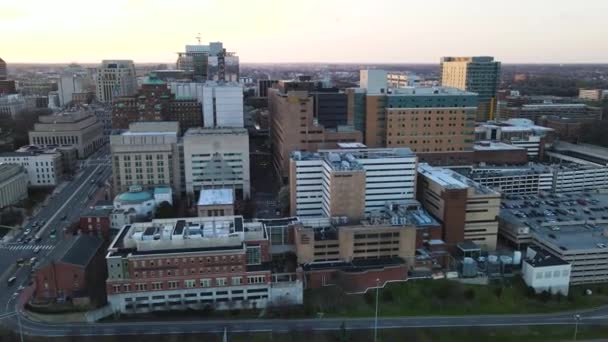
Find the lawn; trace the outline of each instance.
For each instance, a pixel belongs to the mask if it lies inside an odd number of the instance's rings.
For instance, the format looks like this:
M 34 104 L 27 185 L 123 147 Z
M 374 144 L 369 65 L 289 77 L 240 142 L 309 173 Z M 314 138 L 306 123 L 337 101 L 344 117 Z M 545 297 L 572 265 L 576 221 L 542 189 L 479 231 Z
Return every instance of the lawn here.
M 509 282 L 489 285 L 469 285 L 447 280 L 428 280 L 389 284 L 386 288 L 379 290 L 379 315 L 384 316 L 431 315 L 499 314 L 514 314 L 541 313 L 588 308 L 608 304 L 608 285 L 576 287 L 571 288 L 569 296 L 533 295 L 521 280 L 517 278 Z M 328 288 L 309 290 L 305 293 L 305 306 L 304 311 L 308 314 L 322 312 L 324 316 L 339 317 L 369 317 L 374 315 L 375 301 L 375 291 L 371 291 L 364 295 L 346 295 L 339 288 L 329 287 Z M 587 296 L 584 291 L 588 288 L 593 289 L 593 295 Z

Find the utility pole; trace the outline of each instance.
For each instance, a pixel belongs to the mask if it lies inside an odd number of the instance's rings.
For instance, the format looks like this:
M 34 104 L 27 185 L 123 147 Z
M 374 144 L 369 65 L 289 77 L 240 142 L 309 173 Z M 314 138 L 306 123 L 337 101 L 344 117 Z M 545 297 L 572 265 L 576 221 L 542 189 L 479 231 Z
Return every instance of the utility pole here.
M 379 294 L 379 285 L 380 281 L 378 277 L 376 280 L 376 294 L 375 311 L 375 315 L 374 334 L 374 342 L 377 342 L 377 338 L 378 320 L 378 314 Z

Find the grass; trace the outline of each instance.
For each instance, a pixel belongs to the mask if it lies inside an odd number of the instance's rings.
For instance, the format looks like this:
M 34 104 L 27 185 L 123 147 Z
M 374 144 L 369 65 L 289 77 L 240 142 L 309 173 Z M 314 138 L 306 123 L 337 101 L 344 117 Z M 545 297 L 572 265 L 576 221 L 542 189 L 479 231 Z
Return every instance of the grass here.
M 608 285 L 602 285 L 579 287 L 571 287 L 569 297 L 561 296 L 531 295 L 523 282 L 518 278 L 509 283 L 488 285 L 470 285 L 448 280 L 429 280 L 390 284 L 379 292 L 379 316 L 437 315 L 512 314 L 546 313 L 559 311 L 585 309 L 608 304 Z M 339 288 L 329 287 L 328 288 L 308 290 L 305 294 L 305 304 L 304 311 L 309 314 L 323 312 L 325 316 L 338 317 L 369 317 L 374 315 L 375 301 L 375 290 L 363 295 L 346 295 Z M 593 295 L 588 296 L 584 293 L 587 288 L 593 289 Z

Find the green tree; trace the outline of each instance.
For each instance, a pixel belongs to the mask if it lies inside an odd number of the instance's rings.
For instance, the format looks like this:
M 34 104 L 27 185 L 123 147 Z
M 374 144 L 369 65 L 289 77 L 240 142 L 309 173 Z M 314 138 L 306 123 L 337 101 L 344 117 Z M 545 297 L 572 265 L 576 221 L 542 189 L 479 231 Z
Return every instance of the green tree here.
M 169 202 L 165 201 L 164 200 L 157 208 L 155 217 L 160 219 L 165 218 L 174 218 L 176 217 L 176 213 L 174 208 Z

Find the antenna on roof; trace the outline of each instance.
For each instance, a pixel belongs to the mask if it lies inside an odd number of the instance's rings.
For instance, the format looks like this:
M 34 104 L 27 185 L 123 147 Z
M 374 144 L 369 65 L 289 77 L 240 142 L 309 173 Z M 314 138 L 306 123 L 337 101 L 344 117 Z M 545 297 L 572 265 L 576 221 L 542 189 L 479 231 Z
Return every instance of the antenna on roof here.
M 201 36 L 200 31 L 196 37 L 195 38 L 197 39 L 199 46 L 201 43 Z

